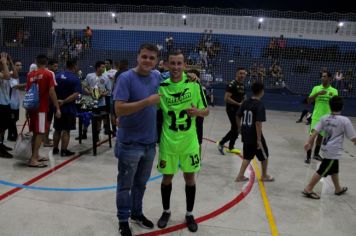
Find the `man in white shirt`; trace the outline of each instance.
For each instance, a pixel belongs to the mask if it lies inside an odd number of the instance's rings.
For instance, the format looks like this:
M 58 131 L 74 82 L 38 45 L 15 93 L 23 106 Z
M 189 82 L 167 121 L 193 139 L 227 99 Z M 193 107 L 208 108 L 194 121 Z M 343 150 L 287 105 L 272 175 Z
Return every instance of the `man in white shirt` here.
M 110 95 L 112 89 L 110 79 L 104 74 L 105 70 L 105 62 L 101 61 L 97 61 L 95 65 L 95 70 L 97 70 L 93 73 L 89 73 L 86 77 L 86 81 L 90 88 L 90 90 L 86 89 L 84 89 L 87 94 L 91 94 L 98 102 L 98 111 L 101 112 L 105 112 L 107 111 L 106 106 L 106 102 L 105 98 L 109 93 Z M 100 132 L 101 126 L 101 120 L 103 119 L 99 119 L 98 122 L 98 132 Z

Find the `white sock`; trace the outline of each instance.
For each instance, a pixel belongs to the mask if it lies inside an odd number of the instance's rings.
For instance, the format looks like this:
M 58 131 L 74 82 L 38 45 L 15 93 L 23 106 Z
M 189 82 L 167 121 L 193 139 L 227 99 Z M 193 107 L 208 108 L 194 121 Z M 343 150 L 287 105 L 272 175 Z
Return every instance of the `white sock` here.
M 186 216 L 190 216 L 193 215 L 192 212 L 188 212 L 187 210 L 186 215 Z
M 168 210 L 164 210 L 165 213 L 169 213 L 170 215 L 171 212 L 169 208 Z

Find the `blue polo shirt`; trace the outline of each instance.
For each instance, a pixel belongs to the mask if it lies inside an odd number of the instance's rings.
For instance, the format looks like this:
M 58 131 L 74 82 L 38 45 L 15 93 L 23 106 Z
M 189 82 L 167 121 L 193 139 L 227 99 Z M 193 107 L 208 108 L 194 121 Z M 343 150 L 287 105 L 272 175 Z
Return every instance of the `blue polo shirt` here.
M 147 106 L 139 111 L 130 115 L 124 116 L 120 116 L 120 125 L 117 132 L 117 141 L 128 143 L 132 142 L 144 144 L 150 144 L 155 143 L 157 139 L 156 118 L 157 109 L 156 105 Z M 152 95 L 157 93 L 161 77 L 159 71 L 151 71 L 150 75 L 146 76 L 140 76 L 132 69 L 120 74 L 120 75 L 115 87 L 113 101 L 136 102 L 142 100 Z
M 57 85 L 55 88 L 58 100 L 63 100 L 70 96 L 72 94 L 77 92 L 81 94 L 82 93 L 82 89 L 81 84 L 79 77 L 75 74 L 71 72 L 67 71 L 65 71 L 56 74 L 56 79 Z M 76 115 L 77 112 L 75 102 L 76 101 L 72 101 L 61 106 L 61 112 L 64 113 Z

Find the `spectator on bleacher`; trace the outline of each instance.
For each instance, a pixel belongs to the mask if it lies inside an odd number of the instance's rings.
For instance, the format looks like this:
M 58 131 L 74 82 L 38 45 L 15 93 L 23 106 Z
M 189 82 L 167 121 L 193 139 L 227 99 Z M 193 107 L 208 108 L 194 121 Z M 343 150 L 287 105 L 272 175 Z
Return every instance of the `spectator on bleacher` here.
M 207 39 L 207 41 L 212 41 L 212 34 L 213 30 L 211 29 L 210 28 L 209 33 Z
M 8 152 L 13 149 L 4 145 L 4 138 L 5 132 L 8 128 L 11 122 L 10 94 L 10 80 L 11 76 L 9 66 L 13 69 L 12 77 L 18 78 L 17 71 L 8 53 L 2 52 L 0 55 L 0 115 L 0 158 L 10 158 L 14 157 Z
M 205 44 L 205 43 L 208 39 L 208 31 L 206 28 L 202 34 L 202 36 L 200 40 L 201 41 L 204 46 Z
M 221 47 L 220 46 L 220 42 L 219 41 L 215 41 L 213 44 L 213 48 L 212 49 L 213 53 L 213 57 L 214 57 L 219 54 Z
M 15 60 L 14 63 L 14 67 L 13 71 L 10 72 L 11 76 L 10 81 L 10 99 L 11 117 L 11 121 L 9 125 L 8 131 L 7 140 L 12 141 L 16 141 L 18 135 L 16 123 L 19 119 L 20 98 L 19 89 L 24 89 L 26 85 L 25 83 L 20 85 L 19 80 L 19 79 L 14 76 L 14 71 L 16 70 L 18 74 L 21 72 L 22 68 L 22 62 L 19 60 Z
M 199 59 L 199 54 L 197 50 L 197 48 L 193 48 L 195 49 L 189 53 L 187 60 L 187 64 L 192 65 L 198 64 L 197 63 Z
M 92 43 L 93 31 L 88 25 L 84 31 L 84 34 L 85 38 L 84 36 L 85 41 L 84 44 L 84 48 L 87 49 L 92 47 Z
M 200 63 L 203 69 L 204 68 L 208 65 L 208 59 L 207 52 L 204 47 L 199 51 L 200 61 Z
M 258 78 L 259 82 L 264 83 L 264 80 L 266 76 L 266 70 L 263 64 L 259 64 L 261 65 L 258 67 Z
M 271 58 L 275 58 L 276 56 L 277 42 L 275 38 L 273 37 L 270 41 L 268 49 L 268 57 Z
M 78 39 L 76 42 L 76 44 L 75 49 L 78 56 L 79 56 L 82 51 L 83 46 L 81 40 Z
M 344 91 L 351 93 L 352 91 L 352 84 L 353 74 L 353 70 L 350 68 L 349 68 L 345 75 L 344 84 Z
M 286 46 L 286 41 L 283 35 L 280 35 L 280 38 L 278 40 L 278 58 L 283 57 L 284 55 L 285 50 Z
M 255 82 L 256 82 L 256 81 L 258 77 L 258 67 L 256 62 L 254 63 L 253 63 L 249 71 L 250 76 L 250 80 L 249 83 L 251 83 L 251 84 Z
M 48 101 L 49 96 L 53 103 L 56 108 L 56 117 L 60 119 L 61 113 L 54 87 L 56 83 L 54 73 L 46 69 L 48 62 L 48 58 L 44 55 L 38 55 L 36 58 L 36 62 L 38 69 L 29 73 L 27 77 L 26 91 L 31 87 L 34 82 L 38 84 L 40 103 L 38 109 L 29 111 L 28 114 L 30 120 L 29 125 L 30 131 L 34 132 L 33 133 L 32 144 L 32 154 L 28 164 L 29 167 L 42 168 L 48 166 L 42 162 L 44 161 L 48 161 L 48 158 L 42 157 L 39 156 L 39 149 L 43 140 L 45 132 L 46 134 L 49 128 L 47 120 L 47 114 L 49 106 Z
M 335 85 L 334 87 L 339 91 L 341 90 L 341 86 L 343 82 L 343 78 L 344 79 L 342 71 L 340 69 L 338 70 L 337 70 L 334 76 L 334 81 Z
M 78 95 L 82 93 L 82 90 L 80 80 L 77 74 L 78 68 L 75 60 L 69 60 L 66 64 L 66 71 L 57 73 L 56 78 L 57 85 L 55 89 L 60 107 L 61 113 L 62 114 L 60 118 L 54 118 L 54 127 L 55 131 L 53 137 L 54 142 L 53 149 L 53 154 L 59 154 L 59 142 L 61 142 L 60 156 L 71 156 L 75 154 L 75 153 L 68 150 L 68 145 L 70 141 L 70 131 L 76 129 L 76 119 L 77 111 L 75 101 L 77 99 Z
M 282 87 L 284 83 L 283 79 L 283 76 L 282 69 L 278 61 L 275 61 L 270 68 L 270 73 L 272 77 L 272 82 L 277 86 L 281 85 Z
M 165 40 L 166 44 L 167 52 L 168 54 L 172 51 L 174 47 L 173 42 L 174 44 L 174 40 L 172 36 L 170 35 L 168 36 L 167 36 Z

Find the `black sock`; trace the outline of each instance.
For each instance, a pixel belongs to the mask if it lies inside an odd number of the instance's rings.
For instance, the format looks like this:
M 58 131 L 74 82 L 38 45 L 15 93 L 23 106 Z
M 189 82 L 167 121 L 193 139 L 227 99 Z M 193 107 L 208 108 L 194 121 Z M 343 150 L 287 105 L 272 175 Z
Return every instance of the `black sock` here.
M 314 155 L 317 156 L 319 155 L 319 153 L 321 146 L 320 145 L 317 145 L 315 146 Z
M 163 209 L 165 210 L 169 210 L 170 208 L 170 199 L 172 188 L 172 184 L 168 185 L 165 185 L 161 184 L 161 193 Z
M 192 212 L 193 210 L 195 199 L 196 189 L 196 185 L 190 186 L 186 185 L 185 189 L 186 195 L 186 202 L 187 212 Z
M 312 153 L 311 149 L 307 151 L 307 158 L 310 159 L 311 157 L 311 153 Z

